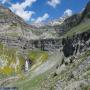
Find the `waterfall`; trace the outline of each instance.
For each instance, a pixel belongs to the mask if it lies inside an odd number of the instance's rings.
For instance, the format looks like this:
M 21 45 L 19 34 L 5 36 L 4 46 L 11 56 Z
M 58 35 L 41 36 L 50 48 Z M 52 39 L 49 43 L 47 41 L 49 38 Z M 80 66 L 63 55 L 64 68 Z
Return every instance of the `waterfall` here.
M 27 60 L 25 62 L 25 71 L 28 71 L 29 67 L 29 64 Z

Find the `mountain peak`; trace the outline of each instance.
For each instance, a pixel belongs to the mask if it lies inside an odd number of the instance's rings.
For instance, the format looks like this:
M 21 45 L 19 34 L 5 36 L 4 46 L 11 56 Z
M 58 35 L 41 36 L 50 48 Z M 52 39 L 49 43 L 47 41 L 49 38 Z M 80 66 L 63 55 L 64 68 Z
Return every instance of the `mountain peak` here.
M 90 12 L 90 0 L 87 4 L 86 8 L 87 12 Z

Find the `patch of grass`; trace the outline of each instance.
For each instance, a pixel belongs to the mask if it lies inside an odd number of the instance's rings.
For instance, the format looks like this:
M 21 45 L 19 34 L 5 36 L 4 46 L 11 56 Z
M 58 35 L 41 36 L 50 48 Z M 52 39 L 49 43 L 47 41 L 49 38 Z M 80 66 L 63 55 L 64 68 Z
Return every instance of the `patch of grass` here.
M 28 54 L 28 56 L 34 63 L 42 61 L 40 62 L 42 62 L 46 61 L 48 58 L 48 53 L 43 51 L 30 51 Z
M 90 56 L 90 50 L 89 50 L 85 52 L 85 56 Z
M 13 75 L 20 74 L 21 73 L 22 75 L 22 67 L 25 63 L 24 57 L 16 52 L 19 51 L 17 49 L 9 48 L 8 48 L 4 45 L 0 43 L 0 58 L 2 63 L 7 63 L 4 65 L 5 64 L 1 64 L 0 69 L 0 73 L 7 75 Z M 43 51 L 29 51 L 28 54 L 28 56 L 30 59 L 30 61 L 31 59 L 34 64 L 41 63 L 42 63 L 48 59 L 48 53 Z
M 16 32 L 12 33 L 6 33 L 7 36 L 11 36 L 15 37 L 19 36 L 20 33 Z
M 9 26 L 13 27 L 17 27 L 17 23 L 13 23 Z
M 1 62 L 0 67 L 0 73 L 7 74 L 5 75 L 10 75 L 14 73 L 20 73 L 21 72 L 22 64 L 23 66 L 25 62 L 23 57 L 21 55 L 17 54 L 17 50 L 15 49 L 5 47 L 5 45 L 0 44 L 0 64 Z
M 11 74 L 14 70 L 13 68 L 6 66 L 4 68 L 0 70 L 1 72 L 7 75 Z
M 84 73 L 86 74 L 82 77 L 84 77 L 86 79 L 90 78 L 90 70 Z
M 27 78 L 20 80 L 19 80 L 12 85 L 12 86 L 16 87 L 14 86 L 18 87 L 18 90 L 41 90 L 40 87 L 41 89 L 41 85 L 43 81 L 44 79 L 45 81 L 45 77 L 46 78 L 48 73 L 44 72 L 46 73 L 40 74 L 42 75 L 36 76 L 36 77 L 32 79 L 28 78 L 27 80 Z M 11 85 L 10 84 L 10 86 L 11 86 Z
M 90 90 L 90 85 L 83 87 L 82 90 Z

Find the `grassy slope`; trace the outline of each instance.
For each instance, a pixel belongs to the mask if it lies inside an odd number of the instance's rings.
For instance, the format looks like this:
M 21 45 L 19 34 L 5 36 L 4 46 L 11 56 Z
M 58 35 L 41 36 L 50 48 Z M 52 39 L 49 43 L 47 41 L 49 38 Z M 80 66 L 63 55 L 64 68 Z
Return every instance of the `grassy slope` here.
M 41 74 L 41 75 L 37 76 L 34 78 L 30 80 L 28 80 L 28 78 L 25 78 L 26 79 L 20 80 L 16 83 L 13 85 L 12 86 L 15 86 L 19 88 L 19 90 L 26 90 L 27 89 L 27 90 L 40 90 L 40 86 L 42 84 L 43 80 L 47 77 L 48 73 L 45 72 L 44 74 Z M 24 83 L 25 80 L 28 82 Z M 24 84 L 22 84 L 23 82 Z M 19 82 L 19 83 L 18 82 Z M 10 85 L 11 86 L 11 85 Z
M 4 62 L 3 67 L 1 63 L 1 66 L 0 66 L 0 73 L 1 73 L 0 75 L 2 74 L 7 76 L 12 74 L 13 75 L 13 74 L 21 72 L 21 67 L 24 64 L 24 58 L 21 55 L 18 55 L 16 54 L 17 50 L 16 49 L 6 48 L 6 46 L 2 44 L 0 44 L 0 60 L 1 62 Z M 17 63 L 17 60 L 19 60 L 19 65 L 16 66 L 16 69 L 12 66 Z M 16 57 L 17 57 L 17 58 Z M 6 63 L 6 64 L 5 63 Z M 5 65 L 4 64 L 5 64 Z M 15 71 L 16 70 L 16 71 Z
M 40 62 L 41 59 L 42 62 L 47 59 L 48 59 L 48 53 L 44 51 L 39 51 L 41 50 L 37 51 L 29 51 L 28 56 L 32 61 L 36 63 L 36 62 Z M 40 59 L 40 57 L 42 58 L 39 60 L 37 60 L 39 57 Z
M 73 28 L 64 35 L 64 37 L 71 36 L 75 34 L 80 33 L 86 31 L 90 29 L 90 22 L 86 23 L 82 23 L 77 26 Z
M 19 88 L 19 90 L 26 90 L 27 87 L 27 90 L 42 90 L 40 89 L 41 88 L 41 85 L 44 80 L 47 79 L 47 77 L 51 74 L 51 72 L 53 72 L 54 69 L 55 69 L 55 67 L 53 67 L 41 74 L 37 75 L 34 78 L 31 78 L 33 74 L 33 73 L 32 73 L 33 71 L 30 71 L 30 74 L 26 77 L 23 80 L 22 78 L 19 80 L 17 82 L 10 84 L 9 86 L 15 86 Z M 60 57 L 59 57 L 60 55 L 58 54 L 51 55 L 51 57 L 49 58 L 52 61 L 52 60 L 55 62 L 56 62 L 56 59 L 58 61 Z M 43 70 L 45 69 L 42 66 Z M 48 63 L 48 65 L 52 63 Z M 49 66 L 47 66 L 48 68 Z M 58 57 L 57 56 L 58 56 Z M 58 57 L 59 57 L 59 58 Z M 57 59 L 58 59 L 58 60 Z
M 0 45 L 0 62 L 1 62 L 5 63 L 2 65 L 1 63 L 0 68 L 0 79 L 7 78 L 9 76 L 11 76 L 19 74 L 20 74 L 22 78 L 23 75 L 22 74 L 22 67 L 25 63 L 25 61 L 22 55 L 18 54 L 16 54 L 18 50 L 13 48 L 7 48 L 5 45 L 1 44 Z M 45 52 L 38 50 L 40 51 L 29 51 L 28 54 L 28 59 L 29 57 L 31 61 L 32 60 L 33 63 L 32 70 L 38 66 L 40 64 L 42 64 L 46 59 L 47 61 L 48 55 L 49 54 Z M 19 60 L 19 64 L 15 67 L 17 68 L 12 67 L 17 64 L 17 60 Z

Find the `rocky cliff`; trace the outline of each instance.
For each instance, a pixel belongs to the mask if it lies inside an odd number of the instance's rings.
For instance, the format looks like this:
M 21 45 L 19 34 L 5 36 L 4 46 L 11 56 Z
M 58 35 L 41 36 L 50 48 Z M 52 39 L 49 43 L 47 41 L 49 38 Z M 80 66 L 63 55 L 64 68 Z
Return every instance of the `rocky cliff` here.
M 0 6 L 0 29 L 1 27 L 0 31 L 0 35 L 6 36 L 17 37 L 23 37 L 27 39 L 36 39 L 37 37 L 32 31 L 35 27 L 26 23 L 23 19 L 16 15 L 10 10 L 1 5 Z
M 84 51 L 89 50 L 90 46 L 90 30 L 76 35 L 74 35 L 71 37 L 63 38 L 62 42 L 64 55 L 67 57 L 74 55 L 78 54 L 76 53 L 86 52 Z M 68 53 L 68 51 L 69 51 L 69 52 Z

